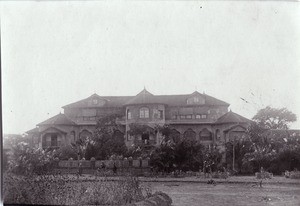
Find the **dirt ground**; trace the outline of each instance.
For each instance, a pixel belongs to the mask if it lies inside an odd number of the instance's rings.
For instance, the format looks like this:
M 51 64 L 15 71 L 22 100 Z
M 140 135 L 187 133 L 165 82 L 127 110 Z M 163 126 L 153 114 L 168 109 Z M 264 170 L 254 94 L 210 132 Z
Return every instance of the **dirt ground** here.
M 172 198 L 174 206 L 216 206 L 220 205 L 224 206 L 238 206 L 236 205 L 251 206 L 270 205 L 277 206 L 300 206 L 300 185 L 284 184 L 266 184 L 261 188 L 258 186 L 251 183 L 239 184 L 226 184 L 226 183 L 214 185 L 210 185 L 203 183 L 183 183 L 185 182 L 167 183 L 150 182 L 142 184 L 147 184 L 151 187 L 153 192 L 160 191 L 167 193 Z

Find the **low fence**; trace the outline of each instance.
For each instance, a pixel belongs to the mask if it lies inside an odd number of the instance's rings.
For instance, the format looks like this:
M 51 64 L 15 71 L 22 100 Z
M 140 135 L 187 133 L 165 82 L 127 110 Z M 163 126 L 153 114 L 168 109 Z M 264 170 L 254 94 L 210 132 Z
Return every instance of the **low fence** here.
M 151 171 L 149 164 L 149 160 L 147 159 L 128 160 L 123 160 L 78 160 L 63 160 L 57 161 L 57 165 L 55 171 L 61 174 L 78 174 L 80 167 L 80 173 L 85 174 L 91 174 L 103 176 L 109 176 L 117 174 L 122 175 L 128 174 L 140 176 L 140 175 L 145 176 L 150 175 Z
M 131 167 L 138 168 L 148 168 L 149 166 L 149 160 L 147 159 L 139 159 L 137 160 L 90 160 L 66 160 L 62 160 L 58 161 L 58 163 L 57 167 L 60 168 L 78 168 L 79 166 L 83 168 L 90 168 L 92 169 L 103 168 L 113 169 L 115 165 L 118 168 L 127 168 Z

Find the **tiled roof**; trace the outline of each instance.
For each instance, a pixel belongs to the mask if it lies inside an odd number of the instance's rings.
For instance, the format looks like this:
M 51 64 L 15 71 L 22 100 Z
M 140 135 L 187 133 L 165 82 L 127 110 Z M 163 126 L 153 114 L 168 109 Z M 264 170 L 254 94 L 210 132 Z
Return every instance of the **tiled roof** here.
M 48 130 L 51 130 L 54 131 L 52 130 L 57 131 L 64 133 L 68 133 L 68 132 L 60 128 L 53 127 L 49 127 L 48 128 L 44 128 L 44 129 L 40 131 L 43 132 L 44 132 Z
M 125 105 L 146 104 L 151 104 L 156 103 L 165 104 L 171 106 L 187 106 L 187 99 L 194 95 L 198 95 L 202 96 L 205 100 L 205 105 L 220 105 L 229 106 L 229 104 L 225 102 L 210 96 L 206 94 L 202 94 L 198 92 L 195 92 L 191 94 L 169 95 L 154 95 L 149 92 L 145 89 L 135 96 L 100 96 L 95 94 L 85 99 L 63 106 L 63 108 L 89 107 L 98 107 L 96 104 L 96 106 L 91 104 L 90 103 L 92 99 L 99 99 L 105 101 L 105 105 L 100 105 L 99 107 L 121 107 Z
M 28 131 L 26 131 L 27 134 L 34 133 L 39 133 L 39 129 L 37 127 Z
M 142 104 L 148 103 L 149 104 L 156 103 L 160 103 L 156 97 L 145 89 L 143 90 L 134 97 L 132 98 L 123 105 L 127 105 Z
M 228 112 L 217 119 L 215 123 L 217 124 L 228 123 L 247 123 L 252 121 L 242 116 L 231 111 L 230 111 Z
M 54 116 L 36 125 L 75 125 L 77 124 L 70 119 L 64 114 L 60 114 L 62 113 L 59 114 Z
M 90 103 L 91 101 L 96 98 L 96 99 L 105 101 L 105 105 L 101 105 L 101 107 L 122 107 L 124 103 L 130 100 L 134 96 L 100 96 L 96 94 L 94 94 L 89 97 L 85 99 L 69 104 L 62 107 L 63 108 L 76 108 L 85 107 L 98 107 Z

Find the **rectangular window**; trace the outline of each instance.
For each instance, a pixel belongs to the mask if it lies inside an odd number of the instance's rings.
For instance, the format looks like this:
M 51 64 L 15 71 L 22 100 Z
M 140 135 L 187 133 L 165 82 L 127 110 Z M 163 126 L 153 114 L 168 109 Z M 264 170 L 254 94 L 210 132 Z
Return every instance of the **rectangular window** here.
M 187 117 L 185 115 L 181 115 L 180 117 L 181 119 L 185 119 Z
M 162 110 L 158 110 L 158 119 L 162 119 L 163 117 L 163 111 Z
M 144 111 L 140 110 L 140 118 L 145 118 L 145 114 Z
M 192 115 L 186 115 L 186 119 L 192 119 Z
M 140 118 L 149 118 L 149 108 L 145 107 L 141 108 L 140 109 Z
M 145 118 L 149 118 L 149 109 L 147 110 L 145 110 Z
M 196 117 L 196 119 L 201 119 L 201 115 L 197 114 Z
M 177 119 L 177 115 L 173 115 L 172 118 L 173 119 Z
M 207 115 L 206 114 L 202 114 L 201 117 L 202 119 L 206 119 L 207 117 Z

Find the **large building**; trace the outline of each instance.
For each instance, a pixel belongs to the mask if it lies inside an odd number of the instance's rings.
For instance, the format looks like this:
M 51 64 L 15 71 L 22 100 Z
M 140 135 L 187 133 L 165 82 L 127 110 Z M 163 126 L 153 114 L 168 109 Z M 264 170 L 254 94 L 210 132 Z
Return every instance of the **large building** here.
M 141 146 L 152 145 L 159 145 L 163 138 L 160 132 L 154 131 L 157 126 L 169 125 L 171 129 L 171 135 L 174 140 L 182 138 L 195 140 L 205 145 L 221 145 L 233 138 L 240 138 L 245 132 L 250 120 L 231 111 L 228 111 L 229 104 L 225 102 L 205 94 L 200 93 L 196 91 L 192 94 L 170 95 L 153 95 L 145 89 L 135 96 L 101 96 L 94 94 L 85 99 L 63 106 L 64 112 L 57 115 L 38 124 L 37 127 L 26 133 L 32 137 L 32 141 L 35 147 L 48 148 L 57 148 L 75 141 L 81 138 L 86 138 L 92 135 L 96 127 L 97 120 L 102 117 L 115 113 L 122 114 L 122 117 L 118 119 L 119 129 L 114 134 L 124 139 L 127 146 L 137 145 Z M 131 136 L 128 132 L 133 123 L 147 126 L 147 131 L 138 136 Z

